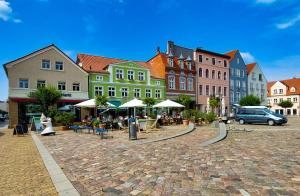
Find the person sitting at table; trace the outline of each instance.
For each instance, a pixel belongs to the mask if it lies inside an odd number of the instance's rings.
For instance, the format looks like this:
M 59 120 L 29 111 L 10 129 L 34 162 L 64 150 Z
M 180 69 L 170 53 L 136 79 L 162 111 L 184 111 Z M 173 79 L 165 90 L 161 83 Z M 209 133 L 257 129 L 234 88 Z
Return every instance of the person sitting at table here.
M 85 124 L 88 122 L 88 115 L 84 115 L 86 116 L 82 119 L 82 123 Z

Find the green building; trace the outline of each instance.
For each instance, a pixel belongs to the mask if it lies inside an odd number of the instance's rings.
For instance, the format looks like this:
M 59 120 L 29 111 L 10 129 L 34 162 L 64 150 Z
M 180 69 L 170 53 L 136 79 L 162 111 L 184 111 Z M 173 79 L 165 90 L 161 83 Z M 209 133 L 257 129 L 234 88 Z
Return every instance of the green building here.
M 130 61 L 118 59 L 82 54 L 77 55 L 77 62 L 79 66 L 89 73 L 89 97 L 93 98 L 98 95 L 106 95 L 109 99 L 110 103 L 118 106 L 134 98 L 143 99 L 147 97 L 151 97 L 156 99 L 161 100 L 165 99 L 165 83 L 164 76 L 159 75 L 155 74 L 151 71 L 151 67 L 147 62 Z

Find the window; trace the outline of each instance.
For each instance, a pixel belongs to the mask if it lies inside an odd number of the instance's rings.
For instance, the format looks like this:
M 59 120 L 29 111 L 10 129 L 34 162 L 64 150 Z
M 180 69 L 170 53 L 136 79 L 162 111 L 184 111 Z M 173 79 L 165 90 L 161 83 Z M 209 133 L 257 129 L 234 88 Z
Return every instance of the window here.
M 134 71 L 130 70 L 129 69 L 127 74 L 129 74 L 127 76 L 129 81 L 130 80 L 134 80 Z
M 230 69 L 231 76 L 234 76 L 234 70 L 235 69 L 231 68 Z
M 234 80 L 231 79 L 230 81 L 230 85 L 231 89 L 234 89 Z
M 168 61 L 170 67 L 173 67 L 174 63 L 173 59 L 171 58 L 169 58 Z
M 55 62 L 55 69 L 59 71 L 63 71 L 63 62 Z
M 134 97 L 139 98 L 141 96 L 141 92 L 140 94 L 141 90 L 142 89 L 134 89 Z
M 193 91 L 193 79 L 192 78 L 188 78 L 188 81 L 187 88 L 189 91 Z
M 218 71 L 218 77 L 219 81 L 221 78 L 221 73 L 222 72 Z
M 228 61 L 224 60 L 224 67 L 227 67 L 227 62 Z
M 128 97 L 128 88 L 121 88 L 121 96 L 124 97 Z
M 236 95 L 237 102 L 241 101 L 240 100 L 240 92 L 237 92 Z
M 231 102 L 236 102 L 234 101 L 235 99 L 234 94 L 235 93 L 231 92 L 230 93 Z
M 240 59 L 238 57 L 237 59 L 237 64 L 239 64 L 240 63 Z
M 169 89 L 175 89 L 175 77 L 173 76 L 169 76 L 168 81 L 169 85 Z
M 253 71 L 252 76 L 252 80 L 256 80 L 255 73 Z
M 279 93 L 282 94 L 283 94 L 283 89 L 279 89 Z
M 225 97 L 226 95 L 227 97 L 227 87 L 224 87 L 224 93 L 223 91 Z
M 145 80 L 144 79 L 144 72 L 138 72 L 138 79 L 141 81 Z
M 297 103 L 297 97 L 294 97 L 293 100 L 294 103 Z
M 280 104 L 283 100 L 283 98 L 280 98 L 279 100 Z
M 236 87 L 239 88 L 240 88 L 240 81 L 238 80 L 236 80 Z
M 212 70 L 212 79 L 215 79 L 215 70 Z
M 47 60 L 43 59 L 42 61 L 41 68 L 44 69 L 51 69 L 51 67 L 50 60 Z
M 209 91 L 209 85 L 206 85 L 206 96 L 209 96 L 210 92 Z
M 206 74 L 206 78 L 209 78 L 209 71 L 210 70 L 206 69 L 206 73 L 204 74 Z
M 241 77 L 242 77 L 246 76 L 243 74 L 245 74 L 244 70 L 241 70 Z
M 199 85 L 199 95 L 203 95 L 203 86 L 201 85 Z
M 186 88 L 186 79 L 183 77 L 181 77 L 180 80 L 180 90 L 185 90 Z
M 225 79 L 223 80 L 227 80 L 227 72 L 224 72 L 223 78 Z
M 156 81 L 156 85 L 159 86 L 160 86 L 160 81 Z
M 181 69 L 184 69 L 184 64 L 183 60 L 179 60 L 179 64 Z
M 211 92 L 214 97 L 216 94 L 216 87 L 214 86 L 212 86 L 212 92 Z
M 161 97 L 161 90 L 157 89 L 155 91 L 155 98 L 156 98 L 160 99 Z
M 103 94 L 103 87 L 97 86 L 95 86 L 95 91 L 94 92 L 95 96 L 102 96 Z
M 151 89 L 146 89 L 146 97 L 148 98 L 152 97 L 152 93 Z
M 216 59 L 214 58 L 212 58 L 212 64 L 215 65 L 216 61 Z
M 262 74 L 259 74 L 259 81 L 262 81 L 263 79 Z
M 286 100 L 291 102 L 291 98 L 286 98 L 288 99 Z
M 73 83 L 72 88 L 73 86 L 73 91 L 80 91 L 80 83 Z
M 19 79 L 19 88 L 28 88 L 28 79 Z
M 58 90 L 66 90 L 66 82 L 58 82 Z
M 199 72 L 198 70 L 199 74 L 199 77 L 202 77 L 202 68 L 199 68 Z
M 199 55 L 198 58 L 199 56 L 199 62 L 202 63 L 203 61 L 203 55 Z
M 108 96 L 110 97 L 114 97 L 115 95 L 115 87 L 108 87 Z
M 187 62 L 188 69 L 191 70 L 192 70 L 192 66 L 191 62 Z
M 96 75 L 96 80 L 99 81 L 103 81 L 103 76 L 99 75 Z
M 240 69 L 236 69 L 236 76 L 239 77 L 240 77 Z
M 274 99 L 274 103 L 277 103 L 277 99 Z
M 44 80 L 37 80 L 37 88 L 40 88 L 45 87 L 46 83 L 46 81 Z
M 274 89 L 273 92 L 273 94 L 277 94 L 277 89 Z
M 218 88 L 218 95 L 222 95 L 222 90 L 220 85 Z
M 119 69 L 117 69 L 116 72 L 116 78 L 119 79 L 123 79 L 124 78 L 123 75 L 123 70 Z
M 295 92 L 296 88 L 295 90 L 295 87 L 292 87 L 290 90 L 290 92 Z

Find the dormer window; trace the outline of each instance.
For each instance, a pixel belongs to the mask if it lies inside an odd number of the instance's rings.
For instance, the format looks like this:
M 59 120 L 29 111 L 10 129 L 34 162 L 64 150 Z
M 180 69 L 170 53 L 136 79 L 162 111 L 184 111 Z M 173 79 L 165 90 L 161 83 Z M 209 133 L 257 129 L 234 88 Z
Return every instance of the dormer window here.
M 295 87 L 292 87 L 290 90 L 290 92 L 295 92 L 296 91 Z
M 240 59 L 238 57 L 237 59 L 237 64 L 239 64 L 240 63 Z
M 187 62 L 188 69 L 191 70 L 192 70 L 192 67 L 191 62 Z
M 169 62 L 169 66 L 172 67 L 174 66 L 174 63 L 173 58 L 169 58 L 168 60 Z
M 184 69 L 184 64 L 183 60 L 179 60 L 179 64 L 181 69 Z

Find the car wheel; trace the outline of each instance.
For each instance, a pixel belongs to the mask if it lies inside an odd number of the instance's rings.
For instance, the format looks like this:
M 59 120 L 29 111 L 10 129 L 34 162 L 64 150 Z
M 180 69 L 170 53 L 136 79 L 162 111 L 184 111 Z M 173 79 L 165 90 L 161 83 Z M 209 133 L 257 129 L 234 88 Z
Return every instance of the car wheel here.
M 240 119 L 239 122 L 239 124 L 245 124 L 245 123 L 244 119 Z
M 275 124 L 274 120 L 268 120 L 268 125 L 272 126 L 275 125 Z

